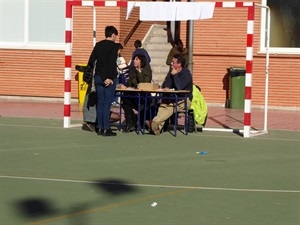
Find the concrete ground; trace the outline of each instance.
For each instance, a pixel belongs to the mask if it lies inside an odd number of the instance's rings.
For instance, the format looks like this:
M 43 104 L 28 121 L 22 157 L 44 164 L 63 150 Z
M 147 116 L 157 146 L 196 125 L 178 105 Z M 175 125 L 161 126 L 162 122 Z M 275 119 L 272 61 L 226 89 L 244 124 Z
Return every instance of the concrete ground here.
M 46 118 L 57 119 L 61 118 L 63 121 L 64 106 L 62 102 L 27 100 L 22 100 L 0 99 L 0 116 L 5 117 L 14 117 L 37 118 Z M 242 129 L 243 127 L 244 114 L 243 109 L 233 109 L 213 106 L 209 106 L 208 111 L 208 116 L 206 128 L 238 128 Z M 267 130 L 287 130 L 300 131 L 300 111 L 292 110 L 278 110 L 270 109 L 267 114 Z M 252 129 L 262 130 L 264 127 L 264 109 L 252 109 L 251 114 L 251 125 Z M 71 110 L 71 120 L 82 120 L 82 106 L 77 103 L 72 103 Z M 118 112 L 118 108 L 113 108 L 114 111 Z

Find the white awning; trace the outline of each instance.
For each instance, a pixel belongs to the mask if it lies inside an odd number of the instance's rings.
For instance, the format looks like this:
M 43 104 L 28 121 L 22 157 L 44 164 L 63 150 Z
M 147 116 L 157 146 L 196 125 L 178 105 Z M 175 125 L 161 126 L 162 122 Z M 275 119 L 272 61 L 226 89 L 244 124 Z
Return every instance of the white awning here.
M 140 7 L 140 20 L 143 21 L 185 21 L 190 20 L 209 19 L 213 17 L 214 10 L 215 6 L 215 2 L 135 2 L 129 1 L 128 3 L 126 20 L 128 19 L 134 7 Z

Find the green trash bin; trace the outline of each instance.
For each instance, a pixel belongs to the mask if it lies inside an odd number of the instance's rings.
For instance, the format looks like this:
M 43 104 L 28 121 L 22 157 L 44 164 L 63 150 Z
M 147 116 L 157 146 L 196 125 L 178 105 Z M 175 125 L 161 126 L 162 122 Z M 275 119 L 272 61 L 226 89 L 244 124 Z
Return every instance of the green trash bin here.
M 245 68 L 241 67 L 230 67 L 229 69 L 228 67 L 228 72 L 230 79 L 230 100 L 229 107 L 235 109 L 242 109 L 244 108 L 245 90 L 245 72 L 246 72 Z

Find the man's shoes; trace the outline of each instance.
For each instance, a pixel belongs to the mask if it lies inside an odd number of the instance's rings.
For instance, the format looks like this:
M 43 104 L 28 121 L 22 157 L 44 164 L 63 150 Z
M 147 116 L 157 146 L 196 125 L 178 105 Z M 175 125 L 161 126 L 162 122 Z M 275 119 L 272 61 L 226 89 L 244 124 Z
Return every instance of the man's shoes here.
M 160 131 L 158 123 L 154 121 L 152 121 L 151 126 L 151 128 L 154 134 L 156 135 L 160 135 Z
M 151 124 L 150 120 L 146 120 L 144 126 L 145 124 L 145 129 L 149 131 L 151 130 Z
M 104 136 L 116 136 L 117 134 L 110 129 L 104 129 L 101 135 Z M 101 131 L 100 132 L 101 134 Z
M 132 132 L 136 130 L 136 127 L 133 125 L 126 125 L 125 129 L 123 129 L 123 132 L 126 133 Z
M 104 129 L 99 129 L 101 130 L 97 130 L 97 135 L 103 135 L 104 131 Z

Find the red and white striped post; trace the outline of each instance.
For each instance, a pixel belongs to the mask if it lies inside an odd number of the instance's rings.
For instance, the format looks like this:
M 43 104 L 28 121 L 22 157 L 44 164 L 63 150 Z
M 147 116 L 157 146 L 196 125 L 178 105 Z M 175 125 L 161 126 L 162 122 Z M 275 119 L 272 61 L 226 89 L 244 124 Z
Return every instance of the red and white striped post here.
M 253 57 L 253 47 L 254 25 L 254 13 L 255 9 L 254 4 L 252 6 L 248 7 L 248 11 L 247 32 L 247 36 L 246 57 L 246 66 L 245 93 L 244 114 L 244 137 L 250 137 L 251 119 L 251 105 L 252 87 Z
M 65 44 L 66 42 L 65 49 L 65 61 L 64 92 L 64 128 L 68 128 L 70 127 L 71 119 L 71 80 L 72 52 L 72 9 L 74 2 L 75 1 L 66 1 L 66 17 L 65 38 Z
M 243 133 L 244 137 L 250 137 L 251 119 L 251 103 L 252 85 L 252 81 L 253 59 L 253 47 L 254 25 L 254 14 L 255 6 L 254 2 L 216 2 L 215 8 L 216 7 L 230 8 L 241 7 L 247 7 L 248 9 L 247 28 L 246 51 L 246 64 L 245 89 L 244 112 L 244 128 Z
M 66 16 L 65 39 L 65 62 L 64 85 L 64 128 L 69 128 L 71 125 L 71 92 L 72 58 L 72 45 L 73 13 L 73 6 L 88 6 L 92 7 L 97 6 L 108 7 L 106 6 L 119 7 L 127 7 L 127 1 L 101 1 L 95 0 L 91 1 L 77 0 L 66 0 Z

